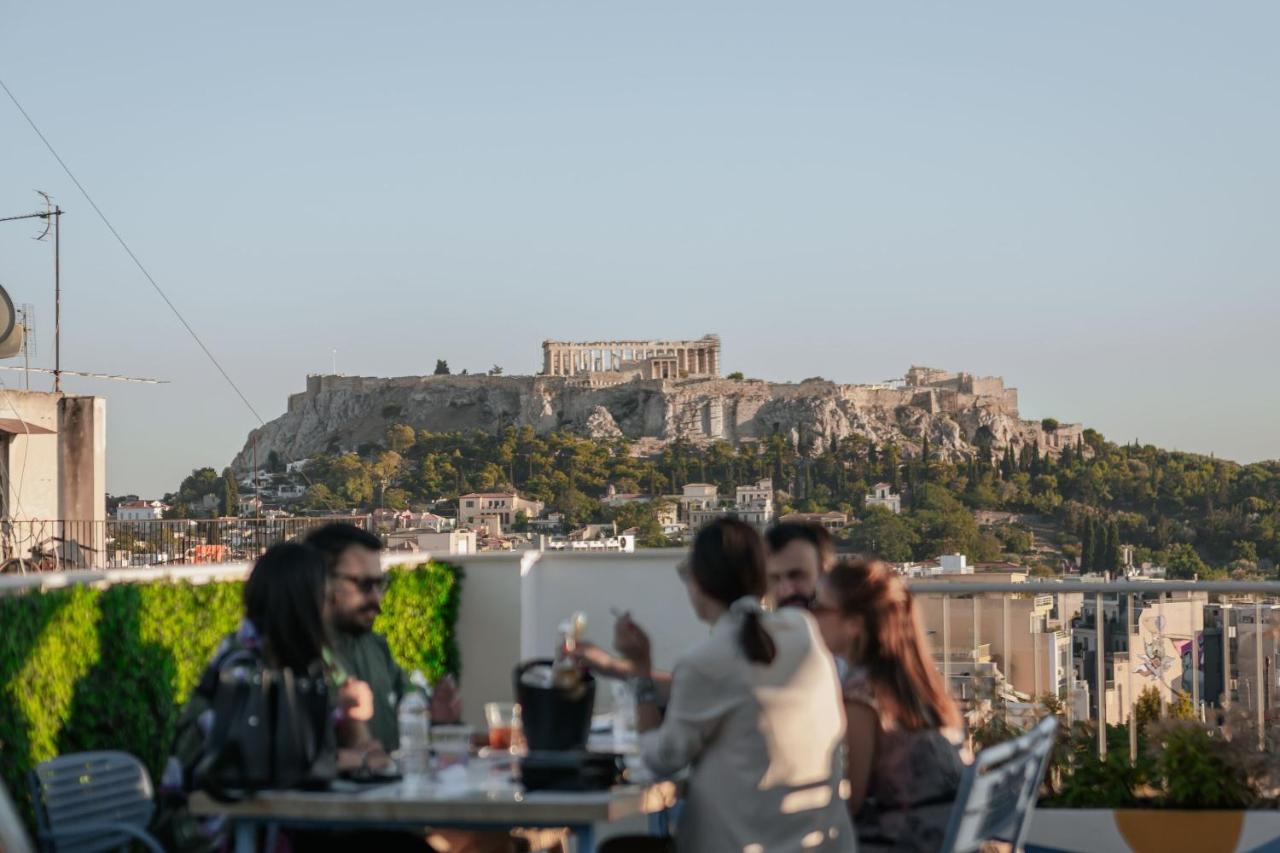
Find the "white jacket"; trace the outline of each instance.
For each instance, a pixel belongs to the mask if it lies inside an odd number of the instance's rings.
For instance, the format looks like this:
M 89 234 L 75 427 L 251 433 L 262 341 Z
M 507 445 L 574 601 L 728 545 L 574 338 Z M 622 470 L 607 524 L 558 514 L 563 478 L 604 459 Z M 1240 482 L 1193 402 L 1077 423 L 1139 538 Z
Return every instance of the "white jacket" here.
M 708 639 L 690 650 L 674 668 L 671 698 L 661 727 L 641 735 L 640 746 L 645 764 L 658 775 L 670 775 L 691 766 L 686 799 L 677 832 L 678 849 L 695 853 L 804 853 L 856 850 L 855 836 L 841 791 L 844 715 L 835 667 L 808 612 L 789 608 L 761 617 L 778 650 L 771 665 L 751 664 L 739 647 L 741 616 L 728 612 L 715 623 Z

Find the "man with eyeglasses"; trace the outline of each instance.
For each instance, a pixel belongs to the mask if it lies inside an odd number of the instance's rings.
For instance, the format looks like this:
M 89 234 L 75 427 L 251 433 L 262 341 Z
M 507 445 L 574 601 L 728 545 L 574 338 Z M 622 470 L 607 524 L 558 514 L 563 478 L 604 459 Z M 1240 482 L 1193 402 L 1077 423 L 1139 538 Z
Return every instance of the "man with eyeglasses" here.
M 326 525 L 310 533 L 305 541 L 325 554 L 330 570 L 329 618 L 331 622 L 335 654 L 346 671 L 368 684 L 373 695 L 373 715 L 368 725 L 371 735 L 389 752 L 399 747 L 397 704 L 410 687 L 409 679 L 393 658 L 385 637 L 373 631 L 374 622 L 380 613 L 387 582 L 380 560 L 381 540 L 374 534 L 353 525 L 339 522 Z M 455 723 L 461 718 L 461 703 L 453 678 L 447 676 L 434 686 L 431 711 L 433 723 Z
M 305 541 L 325 554 L 330 572 L 328 617 L 331 623 L 335 653 L 346 671 L 369 684 L 373 697 L 373 715 L 368 724 L 371 735 L 389 752 L 399 747 L 397 708 L 399 700 L 410 687 L 409 679 L 392 657 L 386 638 L 372 630 L 388 583 L 380 562 L 381 541 L 375 534 L 341 522 L 324 525 L 308 535 Z M 521 851 L 558 849 L 565 833 L 558 830 L 515 830 L 511 833 L 496 831 L 445 830 L 432 828 L 426 832 L 426 849 L 462 853 L 517 853 Z M 432 723 L 449 724 L 460 721 L 462 708 L 456 684 L 450 675 L 434 685 L 431 708 Z M 380 850 L 405 849 L 403 834 L 390 833 L 364 838 Z M 339 835 L 329 846 L 333 849 L 353 849 L 354 841 Z M 422 849 L 409 843 L 408 849 Z

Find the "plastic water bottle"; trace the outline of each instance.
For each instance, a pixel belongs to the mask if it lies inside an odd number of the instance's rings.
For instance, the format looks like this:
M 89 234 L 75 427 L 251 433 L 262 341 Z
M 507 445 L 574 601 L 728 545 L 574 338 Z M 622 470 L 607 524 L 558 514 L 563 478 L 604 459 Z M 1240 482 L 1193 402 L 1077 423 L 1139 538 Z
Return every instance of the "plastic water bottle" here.
M 401 772 L 406 783 L 410 785 L 419 785 L 430 781 L 431 775 L 430 748 L 430 705 L 428 691 L 424 689 L 425 681 L 420 672 L 415 672 L 411 680 L 415 686 L 402 696 L 397 709 L 400 749 Z
M 622 680 L 615 680 L 612 685 L 612 691 L 614 703 L 614 711 L 612 731 L 614 749 L 624 749 L 634 744 L 637 736 L 637 719 L 635 695 L 629 684 Z

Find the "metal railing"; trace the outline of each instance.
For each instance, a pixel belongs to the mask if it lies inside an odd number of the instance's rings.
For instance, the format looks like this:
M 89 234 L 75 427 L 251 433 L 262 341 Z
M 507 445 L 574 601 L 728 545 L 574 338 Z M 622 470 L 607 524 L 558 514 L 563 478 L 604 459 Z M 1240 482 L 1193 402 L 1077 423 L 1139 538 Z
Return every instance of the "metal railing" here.
M 370 516 L 124 520 L 0 520 L 0 573 L 7 574 L 223 563 L 253 560 L 274 542 L 296 538 L 314 527 L 333 521 L 342 521 L 372 530 Z
M 1143 689 L 1154 686 L 1163 698 L 1188 694 L 1194 716 L 1202 719 L 1235 706 L 1248 711 L 1256 727 L 1259 749 L 1265 749 L 1268 723 L 1280 717 L 1280 582 L 1107 580 L 1103 581 L 959 582 L 940 577 L 908 581 L 916 600 L 940 599 L 939 608 L 920 607 L 945 681 L 955 689 L 952 668 L 960 648 L 978 658 L 980 647 L 996 642 L 991 658 L 999 668 L 1006 687 L 1004 698 L 1023 697 L 1032 705 L 1045 695 L 1062 700 L 1067 717 L 1129 725 L 1131 755 L 1136 749 L 1138 716 L 1135 710 Z M 1016 627 L 1010 621 L 1011 605 L 1020 600 L 1043 607 L 1046 597 L 1053 602 L 1055 614 L 1043 631 Z M 1079 684 L 1090 690 L 1087 712 L 1072 701 Z M 1076 655 L 1073 634 L 1080 629 L 1093 648 Z M 1035 676 L 1031 688 L 1017 661 L 1029 658 Z M 1106 755 L 1105 726 L 1098 725 L 1098 752 Z M 1064 646 L 1069 665 L 1058 675 L 1059 649 Z M 980 692 L 968 686 L 956 692 L 969 701 Z M 962 630 L 953 629 L 955 608 L 964 613 Z M 994 620 L 996 637 L 982 636 Z M 988 608 L 999 609 L 994 619 L 983 617 Z M 1119 611 L 1117 619 L 1106 614 L 1108 605 Z M 1204 596 L 1173 595 L 1198 592 Z

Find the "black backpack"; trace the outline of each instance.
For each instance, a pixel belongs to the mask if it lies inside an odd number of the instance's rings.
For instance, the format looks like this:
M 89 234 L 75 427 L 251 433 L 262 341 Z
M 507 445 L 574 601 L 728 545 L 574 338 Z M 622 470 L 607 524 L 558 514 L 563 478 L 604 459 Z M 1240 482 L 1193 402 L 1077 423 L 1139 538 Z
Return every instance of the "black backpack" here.
M 192 778 L 195 787 L 222 801 L 233 801 L 255 791 L 267 789 L 324 789 L 335 779 L 337 767 L 337 746 L 333 712 L 334 703 L 322 665 L 318 663 L 301 675 L 290 669 L 269 667 L 260 655 L 247 649 L 231 652 L 219 662 L 212 700 L 213 722 Z

